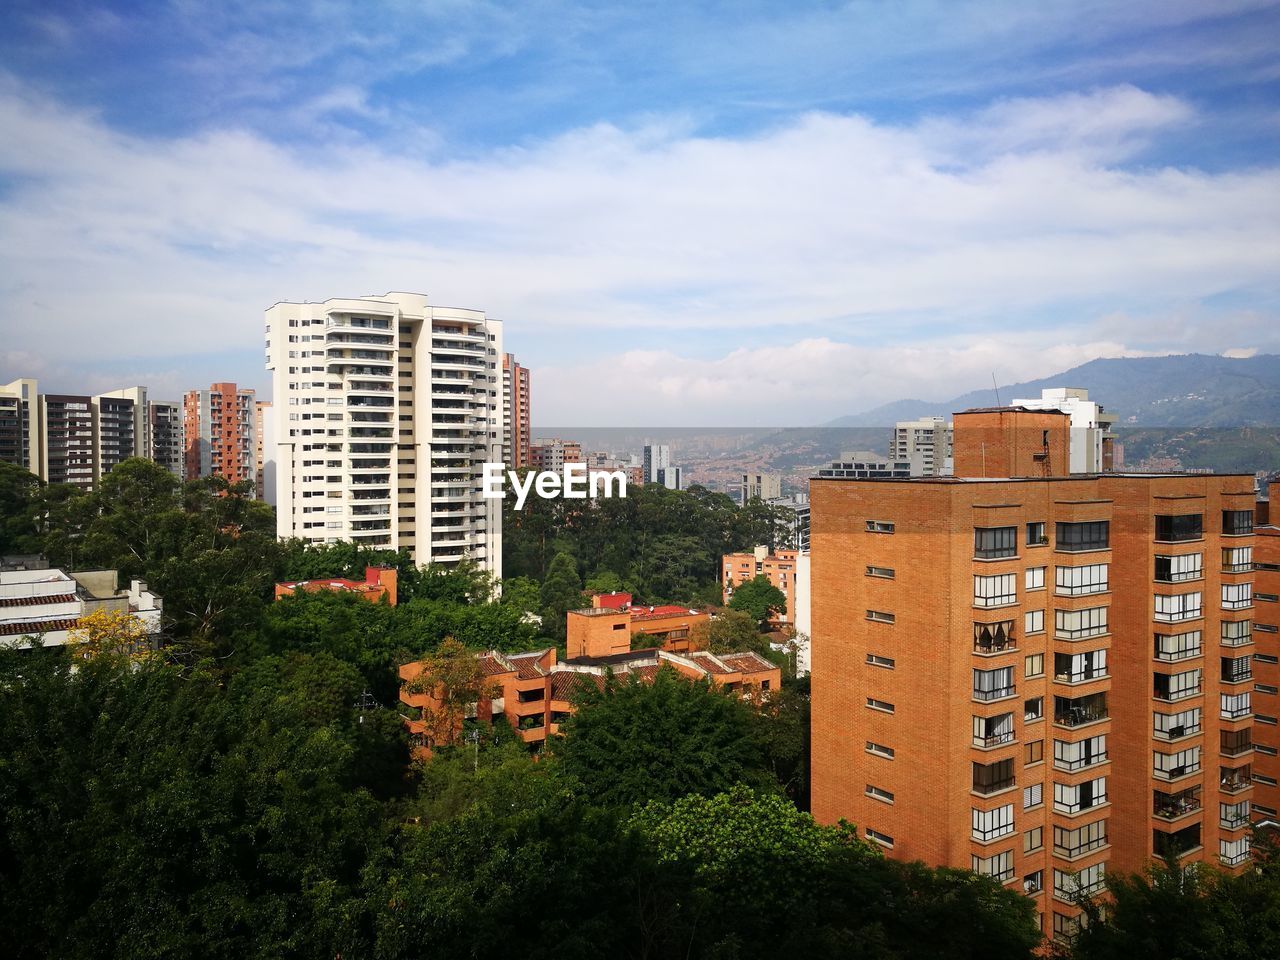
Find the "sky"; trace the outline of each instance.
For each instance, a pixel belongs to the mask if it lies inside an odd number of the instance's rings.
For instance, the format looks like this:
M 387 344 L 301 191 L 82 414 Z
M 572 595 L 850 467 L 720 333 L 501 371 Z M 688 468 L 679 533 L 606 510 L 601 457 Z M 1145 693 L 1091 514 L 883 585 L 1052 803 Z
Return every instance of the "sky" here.
M 182 0 L 136 3 L 6 0 L 0 15 L 0 377 L 37 376 L 43 389 L 91 393 L 142 382 L 160 399 L 226 379 L 271 392 L 263 361 L 263 311 L 273 303 L 409 290 L 503 319 L 507 349 L 532 370 L 534 425 L 777 426 L 813 424 L 905 397 L 941 400 L 986 385 L 1044 377 L 1099 356 L 1280 353 L 1280 2 L 1261 0 L 857 0 L 850 2 L 637 3 Z

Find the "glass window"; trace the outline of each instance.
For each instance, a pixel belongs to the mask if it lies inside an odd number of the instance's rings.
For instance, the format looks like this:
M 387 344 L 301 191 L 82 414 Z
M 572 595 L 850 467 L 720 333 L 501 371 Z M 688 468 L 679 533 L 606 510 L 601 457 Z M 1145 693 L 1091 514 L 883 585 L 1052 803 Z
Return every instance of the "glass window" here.
M 1007 804 L 988 811 L 972 808 L 972 838 L 981 842 L 990 841 L 1014 832 L 1014 810 L 1012 804 Z
M 1057 638 L 1073 640 L 1104 634 L 1108 632 L 1108 607 L 1097 607 L 1078 610 L 1055 610 L 1055 630 Z
M 1082 741 L 1064 741 L 1054 739 L 1054 766 L 1059 769 L 1068 770 L 1075 770 L 1103 762 L 1107 759 L 1106 734 L 1091 737 Z
M 1100 805 L 1107 802 L 1106 783 L 1105 776 L 1075 785 L 1070 785 L 1054 782 L 1054 808 L 1060 812 L 1074 813 Z
M 1024 764 L 1029 765 L 1041 762 L 1043 761 L 1043 754 L 1044 740 L 1036 740 L 1026 744 L 1024 748 Z
M 1225 584 L 1221 585 L 1222 609 L 1241 609 L 1251 607 L 1253 603 L 1251 583 L 1241 583 L 1239 584 Z
M 1173 556 L 1156 555 L 1155 560 L 1155 581 L 1168 583 L 1198 580 L 1203 577 L 1203 553 L 1190 554 Z
M 972 789 L 976 792 L 982 794 L 990 794 L 1015 786 L 1014 760 L 1010 758 L 989 764 L 972 763 Z
M 1108 564 L 1093 564 L 1082 566 L 1057 566 L 1055 571 L 1056 575 L 1056 594 L 1074 596 L 1105 592 L 1109 589 L 1108 576 Z
M 1024 633 L 1029 634 L 1034 634 L 1044 632 L 1044 610 L 1033 610 L 1024 613 Z
M 1165 753 L 1158 751 L 1153 751 L 1153 774 L 1157 779 L 1170 780 L 1176 779 L 1199 770 L 1201 748 L 1197 745 L 1171 753 Z
M 1041 521 L 1039 522 L 1031 522 L 1026 524 L 1026 542 L 1028 546 L 1036 546 L 1048 544 L 1045 522 Z
M 1155 673 L 1153 677 L 1154 685 L 1154 695 L 1156 699 L 1167 701 L 1173 701 L 1196 695 L 1200 692 L 1203 672 L 1200 667 L 1174 674 Z
M 1158 739 L 1173 740 L 1192 735 L 1200 731 L 1202 711 L 1200 707 L 1196 707 L 1168 714 L 1156 712 L 1153 716 L 1153 733 Z
M 1103 819 L 1071 829 L 1060 827 L 1054 827 L 1054 854 L 1065 857 L 1075 857 L 1107 845 L 1107 820 Z
M 1024 663 L 1024 674 L 1025 678 L 1032 678 L 1044 675 L 1044 654 L 1035 654 L 1026 657 Z
M 1249 546 L 1226 548 L 1222 550 L 1222 560 L 1224 572 L 1247 572 L 1253 570 L 1253 548 Z
M 1033 697 L 1024 701 L 1024 721 L 1031 721 L 1041 719 L 1044 714 L 1043 697 Z
M 1244 510 L 1222 510 L 1222 526 L 1224 535 L 1245 535 L 1253 533 L 1254 511 L 1250 509 Z
M 1043 844 L 1043 827 L 1036 827 L 1029 830 L 1024 833 L 1023 842 L 1024 854 L 1033 852 L 1042 848 Z
M 1056 550 L 1066 552 L 1078 552 L 1105 549 L 1109 548 L 1109 521 L 1091 521 L 1089 522 L 1057 522 L 1056 527 Z
M 1177 542 L 1203 539 L 1203 517 L 1200 513 L 1186 515 L 1156 515 L 1155 520 L 1155 539 L 1159 542 Z
M 994 528 L 975 528 L 975 557 L 982 559 L 990 559 L 1015 556 L 1017 549 L 1017 527 L 996 527 Z
M 1173 634 L 1155 634 L 1155 655 L 1158 660 L 1173 661 L 1199 656 L 1202 651 L 1202 632 L 1197 630 Z
M 973 698 L 982 701 L 989 701 L 1012 695 L 1015 691 L 1013 670 L 1012 666 L 990 670 L 973 670 Z
M 1045 585 L 1045 581 L 1046 567 L 1035 567 L 1027 568 L 1025 572 L 1025 587 L 1028 591 L 1033 590 L 1044 589 Z
M 974 576 L 974 606 L 989 607 L 1009 604 L 1017 602 L 1016 583 L 1016 574 L 1011 573 L 993 576 Z
M 1024 788 L 1023 793 L 1023 809 L 1030 809 L 1043 804 L 1043 785 L 1040 783 L 1035 783 Z
M 1157 594 L 1154 599 L 1154 617 L 1157 621 L 1168 622 L 1176 622 L 1199 618 L 1202 614 L 1202 595 L 1199 591 L 1184 594 L 1168 595 Z
M 972 854 L 971 867 L 973 871 L 981 876 L 987 876 L 999 882 L 1005 882 L 1013 878 L 1013 851 L 1009 850 L 984 859 Z
M 1012 712 L 993 717 L 973 716 L 973 738 L 975 746 L 984 747 L 991 747 L 1013 742 L 1015 735 L 1014 720 Z

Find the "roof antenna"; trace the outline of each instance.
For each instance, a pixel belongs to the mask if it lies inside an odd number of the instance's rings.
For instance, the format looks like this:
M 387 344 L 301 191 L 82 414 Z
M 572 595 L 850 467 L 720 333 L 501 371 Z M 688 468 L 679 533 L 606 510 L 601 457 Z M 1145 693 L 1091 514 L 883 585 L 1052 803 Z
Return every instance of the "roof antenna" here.
M 995 372 L 992 371 L 993 388 L 995 393 L 997 407 L 1001 406 L 1001 404 L 998 387 L 996 380 Z

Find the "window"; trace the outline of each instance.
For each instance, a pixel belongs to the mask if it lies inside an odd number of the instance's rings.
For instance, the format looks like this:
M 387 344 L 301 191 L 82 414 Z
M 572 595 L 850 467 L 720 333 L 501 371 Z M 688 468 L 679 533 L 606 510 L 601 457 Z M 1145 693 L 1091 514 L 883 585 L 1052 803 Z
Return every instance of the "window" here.
M 1157 751 L 1153 752 L 1153 774 L 1157 779 L 1172 780 L 1185 776 L 1200 769 L 1200 757 L 1201 747 L 1193 746 L 1186 749 L 1168 754 Z
M 1275 634 L 1280 632 L 1280 627 L 1273 624 L 1257 623 L 1256 626 L 1259 631 L 1264 633 Z M 1225 631 L 1226 624 L 1224 624 L 1224 633 Z
M 1220 754 L 1225 757 L 1234 757 L 1249 753 L 1253 751 L 1252 728 L 1246 728 L 1239 730 L 1220 730 L 1220 742 L 1219 746 Z
M 1108 578 L 1108 564 L 1093 564 L 1084 566 L 1057 566 L 1055 571 L 1056 575 L 1056 594 L 1074 596 L 1105 592 L 1109 589 Z
M 989 607 L 1005 605 L 1017 602 L 1016 585 L 1016 574 L 1011 573 L 993 576 L 974 576 L 974 605 L 980 607 Z
M 1065 915 L 1054 912 L 1053 917 L 1053 935 L 1055 940 L 1064 943 L 1072 943 L 1078 934 L 1082 924 L 1082 915 Z
M 1107 802 L 1106 793 L 1106 777 L 1101 777 L 1075 785 L 1054 783 L 1054 807 L 1058 812 L 1075 813 L 1098 806 Z
M 895 663 L 894 659 L 872 654 L 866 654 L 866 664 L 887 669 L 894 669 Z
M 1054 766 L 1058 769 L 1073 771 L 1104 762 L 1107 758 L 1106 735 L 1102 734 L 1080 741 L 1064 741 L 1054 739 Z
M 1249 620 L 1241 621 L 1224 621 L 1221 625 L 1221 638 L 1224 646 L 1242 646 L 1252 642 L 1252 631 L 1253 623 Z M 1263 629 L 1261 624 L 1258 629 Z
M 1013 713 L 1007 713 L 994 717 L 972 717 L 973 725 L 973 742 L 976 747 L 993 747 L 1012 742 L 1015 736 Z
M 1158 582 L 1171 583 L 1203 579 L 1203 555 L 1199 553 L 1185 555 L 1169 556 L 1156 555 L 1155 560 L 1155 570 L 1154 579 Z
M 1107 845 L 1107 820 L 1103 819 L 1072 829 L 1054 827 L 1054 853 L 1059 856 L 1072 858 Z
M 1103 649 L 1079 654 L 1055 654 L 1055 681 L 1073 683 L 1085 682 L 1107 676 L 1107 651 Z
M 1248 655 L 1240 657 L 1224 657 L 1220 658 L 1221 678 L 1224 683 L 1237 683 L 1252 679 L 1252 657 Z
M 894 704 L 869 697 L 866 700 L 866 707 L 888 713 L 893 713 L 895 709 Z
M 1025 587 L 1028 591 L 1033 590 L 1044 589 L 1045 585 L 1045 581 L 1046 567 L 1037 567 L 1027 568 L 1025 572 Z
M 1009 850 L 995 855 L 989 858 L 980 858 L 975 855 L 971 857 L 971 870 L 981 876 L 986 876 L 1003 883 L 1013 878 L 1013 851 Z
M 1016 556 L 1017 544 L 1017 527 L 995 527 L 993 528 L 975 528 L 975 557 L 981 559 L 992 559 Z
M 1157 542 L 1179 542 L 1203 539 L 1203 516 L 1199 514 L 1187 515 L 1156 515 L 1155 520 L 1155 538 Z
M 1024 633 L 1029 634 L 1034 634 L 1044 632 L 1044 610 L 1032 610 L 1024 613 Z
M 1154 617 L 1157 621 L 1168 622 L 1176 622 L 1199 618 L 1202 614 L 1202 595 L 1199 591 L 1184 594 L 1170 595 L 1157 594 L 1154 599 Z
M 1004 620 L 990 623 L 974 622 L 973 626 L 974 634 L 974 650 L 979 653 L 994 653 L 1014 648 L 1016 643 L 1013 633 L 1013 620 Z
M 1080 896 L 1092 896 L 1102 891 L 1105 886 L 1105 863 L 1098 863 L 1072 874 L 1054 869 L 1054 895 L 1062 900 L 1071 901 Z
M 1089 522 L 1057 522 L 1056 527 L 1056 549 L 1061 552 L 1080 552 L 1105 549 L 1109 548 L 1109 521 L 1091 521 Z
M 1024 721 L 1031 721 L 1043 718 L 1043 697 L 1034 697 L 1024 701 Z
M 1202 669 L 1196 668 L 1174 674 L 1155 673 L 1153 677 L 1154 691 L 1154 697 L 1159 700 L 1168 701 L 1175 701 L 1199 694 L 1201 689 Z
M 972 788 L 974 792 L 985 795 L 989 795 L 1015 786 L 1014 760 L 1010 758 L 989 764 L 972 763 Z
M 1201 717 L 1202 711 L 1200 706 L 1170 714 L 1158 713 L 1153 714 L 1153 734 L 1156 738 L 1166 740 L 1175 740 L 1198 733 L 1201 727 Z
M 1035 654 L 1026 657 L 1024 661 L 1024 677 L 1028 679 L 1035 677 L 1043 676 L 1044 672 L 1044 654 Z
M 1252 546 L 1227 548 L 1222 550 L 1222 563 L 1224 572 L 1248 572 L 1253 570 L 1253 550 Z
M 1220 694 L 1220 716 L 1225 719 L 1235 719 L 1249 715 L 1252 711 L 1251 704 L 1251 691 L 1238 694 Z
M 1076 640 L 1108 633 L 1108 607 L 1096 607 L 1079 610 L 1055 610 L 1055 634 L 1059 639 Z
M 1043 848 L 1043 827 L 1035 827 L 1025 832 L 1023 836 L 1023 846 L 1024 854 L 1030 853 Z
M 894 803 L 894 795 L 893 793 L 870 784 L 867 784 L 864 791 L 866 796 L 890 804 Z
M 1202 651 L 1202 632 L 1197 630 L 1174 634 L 1155 634 L 1155 657 L 1160 660 L 1169 661 L 1175 661 L 1200 656 Z
M 1106 691 L 1085 696 L 1071 697 L 1054 696 L 1054 720 L 1055 724 L 1071 727 L 1079 726 L 1107 719 L 1109 715 Z
M 1039 806 L 1043 803 L 1043 784 L 1039 783 L 1035 783 L 1027 786 L 1023 790 L 1023 809 L 1030 809 Z
M 893 534 L 895 528 L 894 523 L 890 522 L 873 520 L 867 520 L 865 528 L 867 532 Z
M 1044 744 L 1043 740 L 1035 740 L 1027 743 L 1024 748 L 1024 765 L 1031 765 L 1043 761 L 1043 750 Z
M 893 837 L 870 828 L 865 828 L 865 832 L 866 838 L 882 845 L 891 849 L 894 845 L 894 839 Z
M 1026 542 L 1028 546 L 1035 546 L 1046 545 L 1048 541 L 1045 522 L 1031 522 L 1026 524 Z
M 1223 584 L 1221 588 L 1223 609 L 1240 609 L 1252 606 L 1252 583 L 1243 583 L 1241 584 Z
M 1014 832 L 1014 810 L 1012 804 L 1007 804 L 985 812 L 974 807 L 971 811 L 972 817 L 972 838 L 980 842 L 987 842 L 1007 835 Z
M 889 759 L 893 759 L 895 755 L 894 749 L 884 745 L 869 741 L 866 741 L 866 752 Z
M 866 570 L 867 576 L 889 579 L 895 579 L 895 570 L 891 568 L 867 565 Z
M 1013 695 L 1015 691 L 1013 671 L 1013 667 L 1005 667 L 992 670 L 973 670 L 973 698 L 980 701 L 990 701 Z
M 1243 862 L 1250 857 L 1250 837 L 1247 835 L 1235 840 L 1219 839 L 1219 856 L 1221 861 L 1228 866 L 1233 866 Z
M 1254 511 L 1250 509 L 1244 510 L 1222 510 L 1222 531 L 1224 535 L 1247 535 L 1253 533 Z
M 891 624 L 895 622 L 895 615 L 887 612 L 871 610 L 866 610 L 866 618 L 871 621 Z

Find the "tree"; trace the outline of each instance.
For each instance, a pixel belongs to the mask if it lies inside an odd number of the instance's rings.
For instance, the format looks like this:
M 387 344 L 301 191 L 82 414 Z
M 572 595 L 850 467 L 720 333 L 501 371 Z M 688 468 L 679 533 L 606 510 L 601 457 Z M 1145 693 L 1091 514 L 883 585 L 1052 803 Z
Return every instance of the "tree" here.
M 460 735 L 466 708 L 482 699 L 496 695 L 496 688 L 486 677 L 478 656 L 453 638 L 446 638 L 435 652 L 423 659 L 421 673 L 405 683 L 405 689 L 412 694 L 425 694 L 429 702 L 420 709 L 428 747 L 452 745 Z
M 38 553 L 42 547 L 40 533 L 42 510 L 43 485 L 36 475 L 21 467 L 7 462 L 0 462 L 0 555 Z
M 568 773 L 581 783 L 586 797 L 596 803 L 619 807 L 655 799 L 671 800 L 689 793 L 714 794 L 740 781 L 775 790 L 761 753 L 752 708 L 732 693 L 713 688 L 708 681 L 690 681 L 664 667 L 650 683 L 633 677 L 608 677 L 602 689 L 583 682 L 575 696 L 576 713 L 563 723 L 564 740 L 553 747 Z
M 142 621 L 127 610 L 97 609 L 80 618 L 75 627 L 68 631 L 66 645 L 68 652 L 82 659 L 89 659 L 101 656 L 120 656 L 136 661 L 150 659 L 158 654 L 152 648 L 149 629 Z
M 764 697 L 757 708 L 758 736 L 766 762 L 775 778 L 799 809 L 807 810 L 809 806 L 809 779 L 808 762 L 810 735 L 810 698 L 807 677 L 803 683 L 789 682 Z
M 543 606 L 544 626 L 548 629 L 548 633 L 558 639 L 564 639 L 566 615 L 569 610 L 579 608 L 582 604 L 581 583 L 575 562 L 569 554 L 563 552 L 556 554 L 541 588 L 540 597 Z
M 785 613 L 787 606 L 787 599 L 785 594 L 771 583 L 765 575 L 758 575 L 751 580 L 739 584 L 734 590 L 728 605 L 731 609 L 743 611 L 748 614 L 758 623 L 762 623 L 769 619 L 771 613 Z
M 770 651 L 768 640 L 760 631 L 757 620 L 747 613 L 733 608 L 721 608 L 706 622 L 695 624 L 690 633 L 691 644 L 695 649 L 708 650 L 713 653 L 726 653 L 752 651 L 764 654 Z

